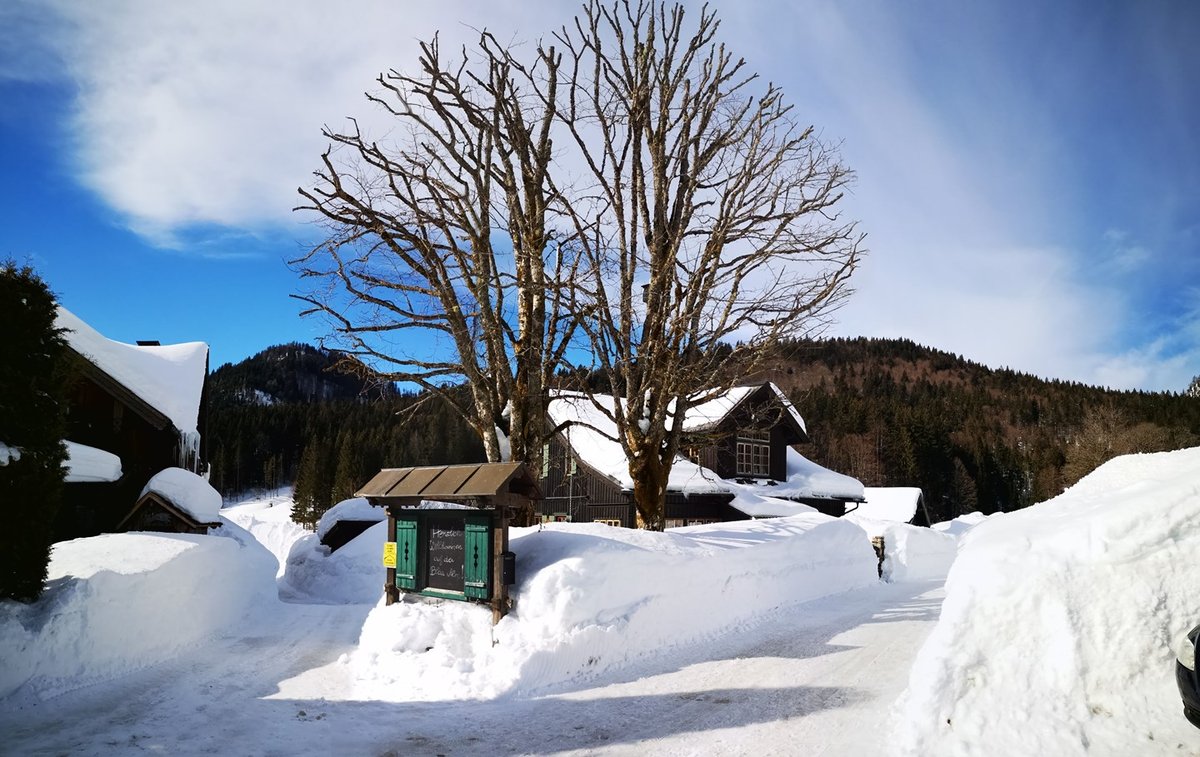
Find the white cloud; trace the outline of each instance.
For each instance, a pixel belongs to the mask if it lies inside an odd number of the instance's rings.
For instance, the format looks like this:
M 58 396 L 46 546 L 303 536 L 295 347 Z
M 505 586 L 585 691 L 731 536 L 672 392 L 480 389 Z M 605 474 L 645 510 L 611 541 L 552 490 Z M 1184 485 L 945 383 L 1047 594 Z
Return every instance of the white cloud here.
M 356 115 L 368 123 L 380 116 L 362 98 L 378 74 L 392 67 L 415 66 L 418 38 L 428 38 L 439 25 L 448 47 L 470 38 L 470 26 L 482 27 L 499 18 L 505 21 L 499 35 L 521 28 L 504 4 L 465 12 L 463 4 L 405 4 L 380 0 L 350 3 L 217 1 L 202 4 L 125 0 L 101 4 L 64 2 L 57 6 L 64 20 L 54 41 L 67 59 L 67 71 L 80 90 L 73 124 L 82 180 L 125 218 L 134 230 L 160 244 L 174 245 L 176 231 L 197 223 L 249 228 L 294 223 L 290 209 L 299 202 L 294 189 L 308 180 L 326 143 L 319 133 L 323 124 L 339 126 L 345 116 Z M 536 4 L 524 4 L 521 14 L 536 18 Z

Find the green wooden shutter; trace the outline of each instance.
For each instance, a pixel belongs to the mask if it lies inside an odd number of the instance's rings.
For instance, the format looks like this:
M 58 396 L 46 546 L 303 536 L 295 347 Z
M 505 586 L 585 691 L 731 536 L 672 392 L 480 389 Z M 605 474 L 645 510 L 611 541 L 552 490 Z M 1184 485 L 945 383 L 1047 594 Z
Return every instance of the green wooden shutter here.
M 491 538 L 490 519 L 485 517 L 467 517 L 465 527 L 464 576 L 464 593 L 468 598 L 489 599 L 491 579 L 490 544 Z
M 396 584 L 398 588 L 415 590 L 417 586 L 416 579 L 418 559 L 417 522 L 413 520 L 396 520 L 396 529 L 397 556 L 396 563 Z

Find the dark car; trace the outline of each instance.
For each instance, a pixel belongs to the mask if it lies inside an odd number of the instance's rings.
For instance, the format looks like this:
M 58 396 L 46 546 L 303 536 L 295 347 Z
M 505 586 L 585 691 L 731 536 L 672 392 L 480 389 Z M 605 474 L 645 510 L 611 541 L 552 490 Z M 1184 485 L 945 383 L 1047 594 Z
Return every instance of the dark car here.
M 1200 635 L 1200 624 L 1190 630 L 1177 644 L 1176 679 L 1183 703 L 1185 716 L 1194 725 L 1200 728 L 1200 683 L 1197 676 L 1197 640 Z

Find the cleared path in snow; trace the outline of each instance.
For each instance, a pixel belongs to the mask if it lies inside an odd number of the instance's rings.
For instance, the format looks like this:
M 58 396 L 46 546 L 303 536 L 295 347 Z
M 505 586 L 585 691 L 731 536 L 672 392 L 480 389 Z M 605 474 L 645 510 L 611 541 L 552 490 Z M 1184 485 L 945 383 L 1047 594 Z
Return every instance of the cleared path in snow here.
M 841 755 L 883 753 L 891 704 L 905 686 L 912 659 L 937 617 L 942 588 L 935 584 L 881 584 L 871 589 L 824 599 L 780 611 L 759 625 L 634 665 L 617 673 L 536 696 L 515 695 L 488 702 L 393 703 L 345 701 L 349 684 L 335 660 L 354 645 L 369 606 L 282 605 L 277 616 L 246 637 L 214 642 L 191 656 L 31 706 L 0 712 L 1 751 L 14 754 L 338 754 L 776 754 Z

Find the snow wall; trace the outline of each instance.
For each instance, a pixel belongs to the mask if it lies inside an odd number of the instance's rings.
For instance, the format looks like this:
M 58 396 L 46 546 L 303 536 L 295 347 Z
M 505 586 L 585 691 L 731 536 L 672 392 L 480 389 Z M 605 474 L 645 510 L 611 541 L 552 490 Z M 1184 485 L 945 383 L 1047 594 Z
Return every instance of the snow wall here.
M 1174 677 L 1173 641 L 1200 620 L 1200 448 L 1175 452 L 1121 457 L 1105 464 L 1059 497 L 1017 512 L 992 517 L 965 535 L 948 578 L 941 618 L 915 660 L 908 689 L 899 704 L 895 744 L 900 755 L 1013 754 L 1175 754 L 1198 743 L 1196 730 L 1184 720 Z

